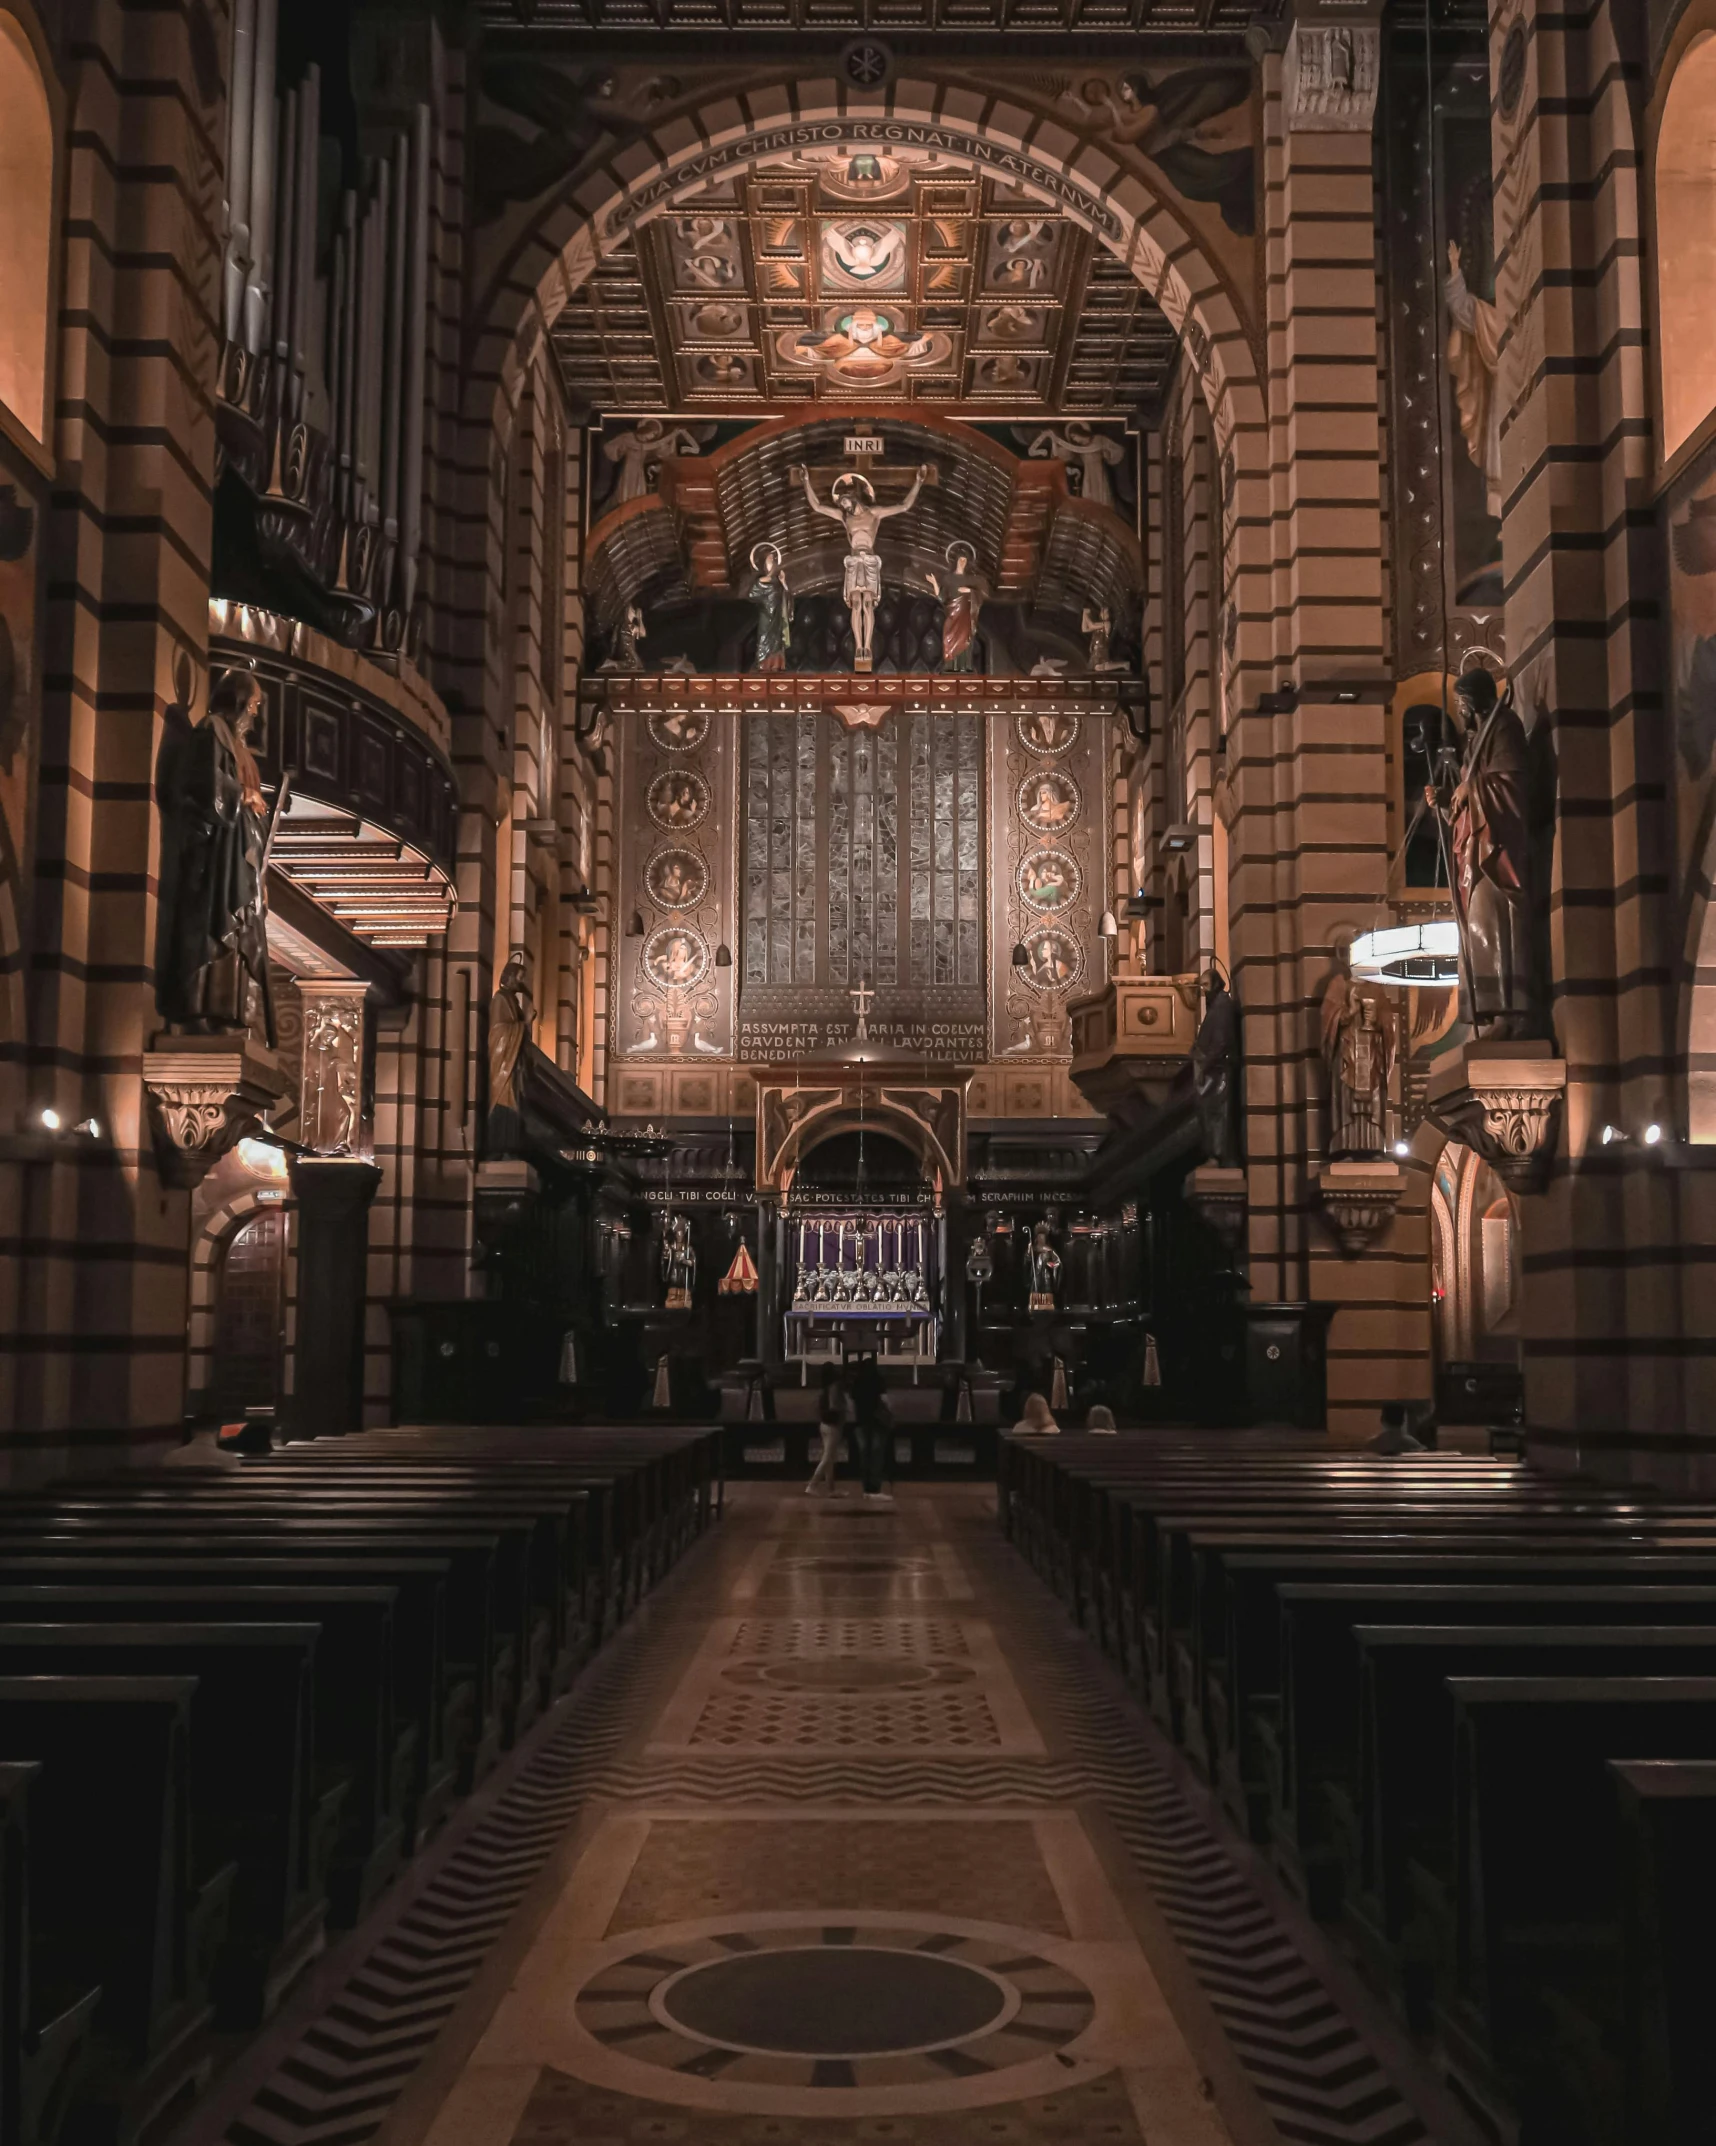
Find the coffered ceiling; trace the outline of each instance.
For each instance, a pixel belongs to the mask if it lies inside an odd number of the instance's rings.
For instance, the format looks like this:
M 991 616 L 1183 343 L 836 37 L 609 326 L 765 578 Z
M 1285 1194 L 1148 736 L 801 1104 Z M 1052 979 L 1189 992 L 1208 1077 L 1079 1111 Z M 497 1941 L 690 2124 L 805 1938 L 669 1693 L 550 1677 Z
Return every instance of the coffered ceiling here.
M 745 411 L 766 404 L 947 404 L 997 414 L 1134 409 L 1158 397 L 1175 350 L 1173 330 L 1126 269 L 1076 224 L 1025 195 L 936 158 L 829 149 L 719 182 L 680 202 L 605 260 L 558 317 L 553 336 L 569 392 L 595 410 Z

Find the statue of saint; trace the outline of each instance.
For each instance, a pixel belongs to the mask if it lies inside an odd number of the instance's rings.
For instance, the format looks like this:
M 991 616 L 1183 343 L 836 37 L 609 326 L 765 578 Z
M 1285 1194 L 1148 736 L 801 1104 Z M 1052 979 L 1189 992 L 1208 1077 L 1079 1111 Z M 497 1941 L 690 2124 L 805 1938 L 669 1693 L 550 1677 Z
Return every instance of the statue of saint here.
M 527 957 L 523 948 L 514 948 L 508 957 L 490 1007 L 488 1033 L 489 1097 L 488 1143 L 491 1149 L 503 1153 L 516 1147 L 522 1135 L 522 1113 L 525 1084 L 523 1058 L 534 1024 L 534 1002 L 527 978 Z
M 1238 1003 L 1222 978 L 1213 970 L 1205 980 L 1206 1008 L 1190 1052 L 1196 1110 L 1208 1162 L 1226 1168 L 1239 1167 L 1240 1153 L 1237 1117 L 1240 1032 Z
M 1040 1220 L 1034 1227 L 1031 1244 L 1025 1257 L 1030 1284 L 1029 1311 L 1053 1311 L 1056 1306 L 1055 1292 L 1062 1261 L 1050 1241 L 1048 1221 Z
M 611 654 L 600 667 L 604 671 L 615 670 L 631 673 L 641 672 L 643 667 L 640 645 L 647 635 L 647 628 L 640 606 L 634 601 L 629 601 L 614 634 Z
M 1125 461 L 1125 450 L 1121 443 L 1095 430 L 1087 421 L 1074 419 L 1061 430 L 1045 427 L 1030 444 L 1027 454 L 1034 458 L 1051 457 L 1079 471 L 1081 498 L 1096 506 L 1113 507 L 1113 494 L 1107 471 Z
M 155 964 L 156 1009 L 168 1025 L 190 1033 L 236 1032 L 248 1026 L 249 985 L 257 986 L 268 1044 L 276 1040 L 268 975 L 265 878 L 270 818 L 249 736 L 262 708 L 261 688 L 254 672 L 238 670 L 226 672 L 212 689 L 205 721 L 194 725 L 182 700 L 167 707 L 155 773 L 155 793 L 162 826 Z
M 801 464 L 796 471 L 812 513 L 843 525 L 849 546 L 842 587 L 854 634 L 856 668 L 867 672 L 871 667 L 873 625 L 882 590 L 882 564 L 875 545 L 881 523 L 904 514 L 914 506 L 925 482 L 934 475 L 931 465 L 920 465 L 904 501 L 886 508 L 876 506 L 874 488 L 863 474 L 847 471 L 834 479 L 829 504 L 817 500 L 808 469 Z
M 942 646 L 942 669 L 956 673 L 971 673 L 975 662 L 975 631 L 983 602 L 989 592 L 987 580 L 975 567 L 971 547 L 957 542 L 948 546 L 945 556 L 950 571 L 945 580 L 931 570 L 927 577 L 944 607 Z
M 1427 785 L 1426 800 L 1448 827 L 1452 857 L 1453 894 L 1461 941 L 1463 1011 L 1476 1032 L 1490 1040 L 1521 1041 L 1532 1033 L 1531 862 L 1528 824 L 1529 746 L 1511 688 L 1499 693 L 1490 671 L 1476 666 L 1462 674 L 1455 689 L 1465 712 L 1465 746 L 1458 780 L 1449 796 Z
M 779 547 L 767 542 L 753 546 L 749 559 L 756 576 L 747 593 L 757 612 L 757 644 L 754 668 L 761 673 L 784 670 L 790 640 L 794 601 Z
M 603 455 L 618 466 L 618 477 L 611 505 L 624 504 L 650 495 L 659 461 L 674 454 L 694 456 L 701 452 L 698 437 L 682 426 L 669 429 L 659 417 L 644 417 L 630 431 L 609 436 L 603 442 Z
M 1448 245 L 1449 270 L 1445 295 L 1451 322 L 1447 358 L 1454 385 L 1461 430 L 1471 461 L 1484 473 L 1488 513 L 1498 521 L 1502 516 L 1501 405 L 1496 379 L 1503 325 L 1498 308 L 1470 293 L 1463 273 L 1460 246 L 1451 240 Z
M 667 1309 L 688 1309 L 692 1306 L 697 1262 L 688 1218 L 681 1212 L 667 1216 L 664 1226 L 662 1269 L 667 1286 L 665 1304 Z
M 1373 1157 L 1385 1153 L 1388 1083 L 1394 1055 L 1394 1030 L 1387 1008 L 1343 975 L 1336 975 L 1326 992 L 1322 1010 L 1322 1042 L 1329 1078 L 1328 1154 L 1332 1158 Z

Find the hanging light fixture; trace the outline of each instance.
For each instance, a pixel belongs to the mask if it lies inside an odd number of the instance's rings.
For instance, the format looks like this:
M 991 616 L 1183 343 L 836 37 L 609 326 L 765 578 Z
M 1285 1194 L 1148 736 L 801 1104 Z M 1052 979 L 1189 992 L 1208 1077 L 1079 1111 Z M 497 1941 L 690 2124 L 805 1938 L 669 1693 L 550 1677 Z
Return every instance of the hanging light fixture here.
M 1104 909 L 1099 922 L 1099 936 L 1106 940 L 1114 940 L 1118 938 L 1118 923 L 1113 909 Z
M 1027 949 L 1023 941 L 1019 941 L 1014 944 L 1011 951 L 1011 964 L 1014 968 L 1022 970 L 1029 965 L 1029 957 Z
M 717 968 L 731 968 L 733 964 L 733 958 L 729 946 L 723 941 L 715 948 L 714 963 Z
M 1349 951 L 1349 966 L 1353 977 L 1381 982 L 1441 986 L 1457 983 L 1460 978 L 1458 925 L 1450 918 L 1416 924 L 1376 928 L 1355 938 Z

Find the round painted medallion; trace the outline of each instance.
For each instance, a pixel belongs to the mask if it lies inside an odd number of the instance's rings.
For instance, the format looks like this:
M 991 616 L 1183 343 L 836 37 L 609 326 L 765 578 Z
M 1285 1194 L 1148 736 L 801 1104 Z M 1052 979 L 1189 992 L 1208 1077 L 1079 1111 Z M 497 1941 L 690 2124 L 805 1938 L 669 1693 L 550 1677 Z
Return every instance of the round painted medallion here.
M 657 930 L 646 940 L 642 958 L 642 968 L 652 983 L 664 991 L 679 991 L 692 988 L 701 981 L 707 970 L 709 961 L 708 949 L 701 935 L 685 926 L 673 925 Z
M 1039 913 L 1056 914 L 1068 909 L 1078 900 L 1083 878 L 1076 862 L 1067 852 L 1052 848 L 1032 850 L 1022 859 L 1017 871 L 1016 882 L 1021 901 L 1030 909 Z
M 707 815 L 711 801 L 709 787 L 701 775 L 689 770 L 669 769 L 654 779 L 647 794 L 647 804 L 650 815 L 657 825 L 672 831 L 688 830 L 698 825 Z
M 1077 781 L 1061 767 L 1038 769 L 1024 778 L 1017 791 L 1017 809 L 1022 822 L 1035 833 L 1050 835 L 1061 834 L 1073 827 L 1081 816 L 1082 798 Z
M 1027 959 L 1020 974 L 1027 985 L 1041 992 L 1062 991 L 1077 983 L 1083 971 L 1084 959 L 1082 946 L 1070 933 L 1056 926 L 1042 926 L 1026 933 L 1023 942 Z
M 669 911 L 695 908 L 705 897 L 708 887 L 708 870 L 703 858 L 690 848 L 663 848 L 651 857 L 645 871 L 645 886 L 651 900 L 656 906 Z
M 658 747 L 671 752 L 691 751 L 701 744 L 708 733 L 712 719 L 708 710 L 672 709 L 651 714 L 648 727 L 651 737 Z
M 1041 710 L 1016 717 L 1016 730 L 1021 743 L 1034 754 L 1054 756 L 1063 753 L 1071 747 L 1078 737 L 1080 725 L 1077 715 L 1055 710 Z

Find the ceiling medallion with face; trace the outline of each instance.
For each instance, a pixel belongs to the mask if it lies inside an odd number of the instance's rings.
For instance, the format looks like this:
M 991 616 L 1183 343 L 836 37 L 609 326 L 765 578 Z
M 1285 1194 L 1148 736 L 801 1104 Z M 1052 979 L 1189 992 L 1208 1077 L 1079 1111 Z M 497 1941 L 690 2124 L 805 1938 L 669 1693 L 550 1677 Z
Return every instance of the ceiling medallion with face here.
M 823 223 L 820 236 L 821 279 L 824 290 L 879 294 L 905 291 L 907 264 L 907 233 L 905 223 L 888 220 L 857 219 Z
M 776 335 L 776 351 L 783 364 L 813 371 L 853 393 L 889 387 L 907 374 L 931 370 L 946 363 L 952 352 L 951 337 L 939 330 L 915 332 L 901 324 L 897 316 L 868 305 L 825 314 L 822 330 L 788 329 Z
M 1082 804 L 1081 793 L 1075 780 L 1062 768 L 1048 768 L 1026 775 L 1017 792 L 1017 808 L 1020 818 L 1027 827 L 1040 834 L 1059 834 L 1068 830 L 1079 820 Z

